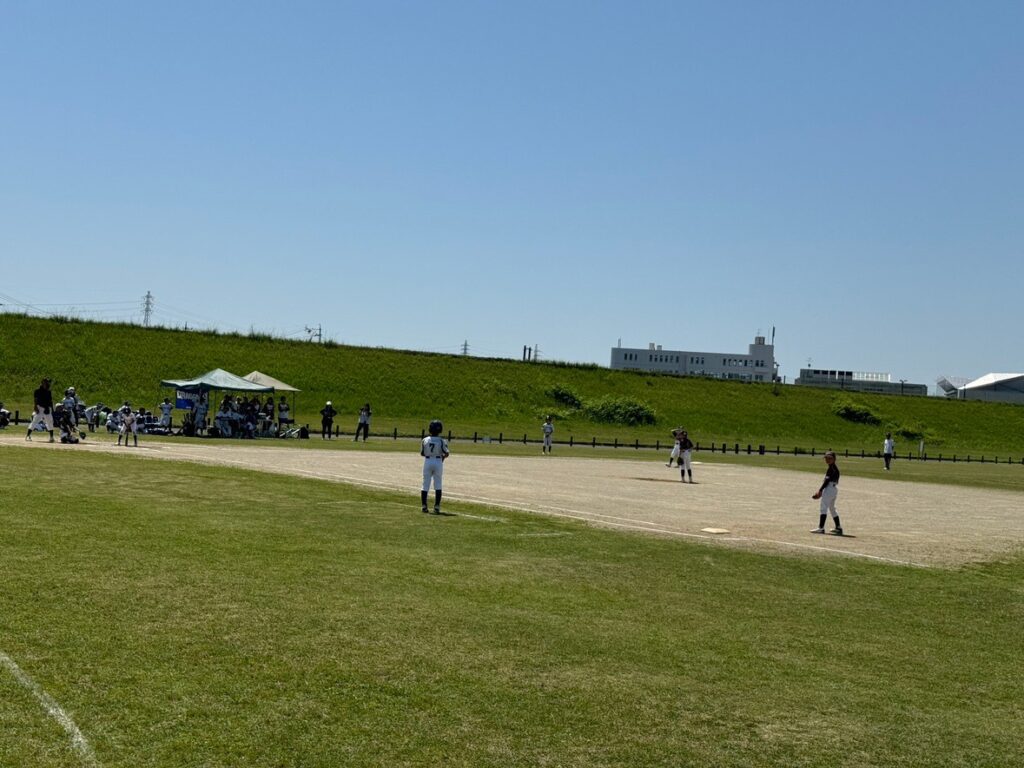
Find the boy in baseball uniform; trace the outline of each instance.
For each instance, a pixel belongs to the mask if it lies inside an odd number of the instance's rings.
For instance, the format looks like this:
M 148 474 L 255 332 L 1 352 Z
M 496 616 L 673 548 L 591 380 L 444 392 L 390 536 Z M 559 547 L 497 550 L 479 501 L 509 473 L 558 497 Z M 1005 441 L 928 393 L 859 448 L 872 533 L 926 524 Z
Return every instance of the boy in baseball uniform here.
M 552 421 L 552 416 L 549 415 L 542 426 L 543 438 L 542 454 L 550 454 L 552 449 L 552 444 L 554 427 Z
M 890 471 L 890 464 L 895 452 L 895 443 L 892 437 L 891 433 L 886 433 L 886 437 L 883 444 L 883 449 L 884 467 L 886 471 Z
M 836 535 L 844 535 L 836 508 L 836 501 L 838 493 L 838 484 L 840 476 L 840 472 L 836 463 L 836 454 L 832 451 L 827 451 L 823 457 L 827 467 L 822 485 L 812 498 L 820 501 L 820 514 L 818 527 L 810 532 L 820 534 L 826 533 L 824 526 L 828 513 L 833 518 L 834 528 L 829 532 Z
M 124 437 L 124 444 L 127 448 L 129 435 L 133 436 L 134 442 L 134 447 L 138 447 L 137 432 L 137 415 L 133 413 L 129 402 L 126 402 L 120 409 L 121 417 L 121 423 L 118 436 L 118 445 L 120 445 L 122 436 Z
M 443 429 L 442 421 L 432 420 L 428 427 L 429 435 L 422 440 L 420 454 L 424 457 L 423 476 L 423 483 L 421 493 L 422 513 L 429 512 L 427 502 L 429 489 L 432 481 L 434 489 L 434 514 L 441 514 L 443 464 L 449 455 L 449 445 L 441 436 Z
M 671 451 L 669 460 L 666 465 L 667 467 L 671 468 L 673 460 L 677 460 L 677 465 L 681 449 L 680 448 L 680 438 L 683 431 L 682 427 L 670 431 L 674 441 L 672 451 Z
M 54 427 L 52 411 L 54 406 L 50 378 L 43 378 L 40 387 L 34 391 L 34 407 L 33 416 L 28 428 L 26 439 L 30 441 L 32 433 L 38 425 L 42 425 L 49 433 L 49 442 L 54 443 Z
M 691 457 L 694 445 L 689 438 L 686 430 L 681 430 L 678 439 L 679 456 L 677 459 L 677 465 L 680 469 L 681 481 L 686 483 L 687 475 L 689 476 L 689 482 L 693 484 Z
M 161 412 L 160 422 L 160 426 L 170 429 L 172 422 L 172 414 L 175 406 L 170 402 L 169 398 L 164 398 L 164 401 L 158 406 Z

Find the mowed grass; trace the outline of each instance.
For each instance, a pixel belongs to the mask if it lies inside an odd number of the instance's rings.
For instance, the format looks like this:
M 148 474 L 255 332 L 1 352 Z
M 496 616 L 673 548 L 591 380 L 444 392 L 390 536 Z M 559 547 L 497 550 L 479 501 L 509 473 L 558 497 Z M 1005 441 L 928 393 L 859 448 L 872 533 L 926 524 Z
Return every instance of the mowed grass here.
M 538 439 L 545 414 L 555 414 L 556 439 L 655 443 L 670 440 L 669 430 L 683 424 L 703 446 L 724 443 L 824 449 L 879 451 L 887 429 L 896 435 L 898 452 L 915 451 L 923 435 L 929 454 L 1024 456 L 1024 407 L 1016 405 L 838 392 L 816 388 L 678 377 L 555 363 L 526 364 L 513 359 L 496 359 L 282 340 L 255 333 L 245 336 L 111 324 L 47 319 L 0 313 L 0 397 L 10 410 L 29 414 L 33 391 L 43 376 L 50 376 L 59 395 L 71 384 L 90 405 L 98 400 L 115 405 L 127 399 L 150 410 L 172 391 L 158 387 L 162 379 L 190 378 L 218 366 L 243 376 L 256 368 L 301 389 L 293 416 L 301 423 L 320 429 L 319 411 L 328 399 L 339 412 L 335 425 L 350 434 L 355 431 L 359 406 L 370 400 L 374 411 L 373 432 L 418 434 L 432 418 L 441 418 L 456 435 Z M 642 426 L 597 422 L 553 397 L 556 388 L 568 389 L 587 404 L 610 398 L 641 403 L 655 413 L 656 422 Z M 863 423 L 842 418 L 834 410 L 842 402 L 866 409 L 877 422 Z M 741 350 L 748 340 L 737 340 Z
M 0 446 L 8 483 L 0 500 L 0 647 L 74 718 L 103 766 L 966 766 L 1023 764 L 1023 559 L 952 571 L 903 568 L 825 557 L 771 556 L 605 530 L 544 518 L 451 503 L 453 517 L 420 515 L 414 476 L 408 494 L 385 494 L 335 484 L 117 455 Z M 0 667 L 0 766 L 81 766 L 65 734 L 28 692 Z

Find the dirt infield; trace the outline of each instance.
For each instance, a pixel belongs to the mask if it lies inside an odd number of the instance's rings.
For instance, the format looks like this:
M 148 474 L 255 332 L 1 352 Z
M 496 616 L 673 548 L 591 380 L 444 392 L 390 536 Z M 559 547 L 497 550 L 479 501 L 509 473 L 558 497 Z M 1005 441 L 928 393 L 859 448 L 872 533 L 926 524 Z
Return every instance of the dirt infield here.
M 680 537 L 713 544 L 866 558 L 909 565 L 954 566 L 997 558 L 1024 548 L 1024 494 L 949 486 L 843 477 L 838 506 L 847 536 L 814 535 L 808 531 L 818 523 L 818 504 L 809 498 L 819 485 L 816 477 L 807 473 L 723 464 L 694 464 L 695 485 L 680 483 L 679 473 L 660 462 L 562 457 L 455 456 L 445 465 L 445 497 L 585 521 L 614 528 Z M 4 444 L 72 450 L 112 451 L 156 459 L 189 461 L 330 480 L 410 493 L 410 511 L 418 511 L 421 460 L 416 453 L 388 453 L 351 450 L 299 450 L 290 447 L 145 442 L 137 449 L 119 448 L 108 443 L 92 443 L 74 447 L 3 440 Z M 724 529 L 725 533 L 707 533 L 705 528 Z

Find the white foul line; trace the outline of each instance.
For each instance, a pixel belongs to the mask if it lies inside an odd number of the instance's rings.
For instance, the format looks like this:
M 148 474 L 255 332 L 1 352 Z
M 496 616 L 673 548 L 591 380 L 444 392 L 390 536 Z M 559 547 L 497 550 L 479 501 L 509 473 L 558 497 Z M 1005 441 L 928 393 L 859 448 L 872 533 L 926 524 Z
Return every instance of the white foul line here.
M 89 744 L 79 729 L 67 714 L 53 698 L 48 694 L 30 677 L 4 652 L 0 651 L 0 664 L 8 670 L 23 688 L 29 691 L 43 707 L 49 716 L 58 722 L 70 738 L 72 747 L 79 755 L 82 761 L 86 766 L 95 767 L 99 765 Z

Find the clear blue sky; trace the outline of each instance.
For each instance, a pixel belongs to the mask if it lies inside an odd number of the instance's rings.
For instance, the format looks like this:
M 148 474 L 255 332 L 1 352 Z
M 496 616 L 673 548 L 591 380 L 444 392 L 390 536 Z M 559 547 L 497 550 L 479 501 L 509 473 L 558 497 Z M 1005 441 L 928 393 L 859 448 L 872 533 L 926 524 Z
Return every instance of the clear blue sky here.
M 791 381 L 802 365 L 875 371 L 932 385 L 936 376 L 1024 370 L 1019 317 L 1024 271 L 1024 10 L 1022 2 L 412 2 L 20 3 L 0 0 L 0 303 L 104 319 L 141 319 L 141 297 L 153 291 L 156 323 L 304 336 L 303 327 L 321 325 L 325 336 L 344 343 L 456 352 L 466 339 L 472 354 L 519 357 L 524 344 L 538 344 L 542 358 L 607 363 L 614 344 L 742 352 L 758 330 L 775 335 L 781 371 Z

